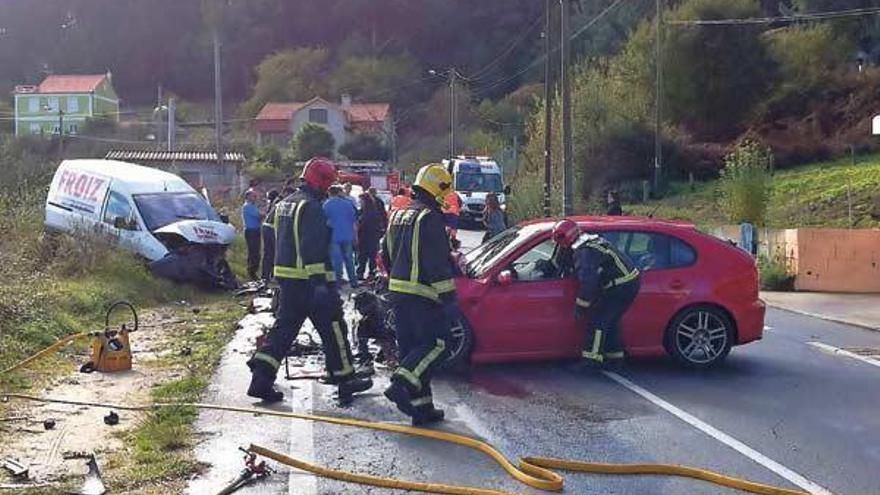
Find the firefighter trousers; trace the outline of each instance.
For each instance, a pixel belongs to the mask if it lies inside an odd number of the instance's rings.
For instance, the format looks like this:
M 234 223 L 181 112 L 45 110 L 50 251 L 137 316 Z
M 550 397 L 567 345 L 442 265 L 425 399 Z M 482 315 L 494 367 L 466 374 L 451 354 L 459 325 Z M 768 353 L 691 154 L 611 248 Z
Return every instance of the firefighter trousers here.
M 275 376 L 282 360 L 288 353 L 306 318 L 310 320 L 320 335 L 325 359 L 325 367 L 331 379 L 343 381 L 354 376 L 354 371 L 346 324 L 344 318 L 341 298 L 335 288 L 331 287 L 324 300 L 315 301 L 315 289 L 310 281 L 279 278 L 280 292 L 275 324 L 269 333 L 264 344 L 247 363 L 254 372 L 263 372 Z
M 393 301 L 400 365 L 391 378 L 405 385 L 410 392 L 412 408 L 420 409 L 434 407 L 430 383 L 432 375 L 448 355 L 448 346 L 451 334 L 450 327 L 442 305 L 420 296 L 396 294 Z
M 635 280 L 607 289 L 600 298 L 590 313 L 590 325 L 587 333 L 584 353 L 584 357 L 601 361 L 605 358 L 623 358 L 623 347 L 620 335 L 620 323 L 623 316 L 634 300 L 638 293 L 640 286 L 639 279 Z

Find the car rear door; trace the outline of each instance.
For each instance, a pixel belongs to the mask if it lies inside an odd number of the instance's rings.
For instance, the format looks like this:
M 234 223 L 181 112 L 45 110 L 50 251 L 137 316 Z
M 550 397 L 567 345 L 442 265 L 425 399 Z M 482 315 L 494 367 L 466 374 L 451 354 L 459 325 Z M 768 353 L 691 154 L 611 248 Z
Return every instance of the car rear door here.
M 502 284 L 495 281 L 483 297 L 475 314 L 475 327 L 479 329 L 475 353 L 490 356 L 490 360 L 515 359 L 540 359 L 577 355 L 580 347 L 574 316 L 575 283 L 571 277 L 565 277 L 554 263 L 555 244 L 549 238 L 531 244 L 508 259 L 499 271 L 510 270 L 514 277 L 510 283 Z
M 632 259 L 641 271 L 641 286 L 638 296 L 624 317 L 622 323 L 622 339 L 628 351 L 642 351 L 648 353 L 662 350 L 664 332 L 669 322 L 679 309 L 686 304 L 698 280 L 690 267 L 696 262 L 696 251 L 688 244 L 679 238 L 669 234 L 653 231 L 619 230 L 607 230 L 599 233 Z

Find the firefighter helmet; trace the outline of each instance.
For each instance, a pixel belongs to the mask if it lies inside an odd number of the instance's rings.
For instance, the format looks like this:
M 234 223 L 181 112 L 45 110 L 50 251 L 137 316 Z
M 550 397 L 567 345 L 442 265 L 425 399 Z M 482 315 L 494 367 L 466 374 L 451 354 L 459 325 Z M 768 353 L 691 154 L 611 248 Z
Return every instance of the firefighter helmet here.
M 425 166 L 420 169 L 413 183 L 413 187 L 418 187 L 434 197 L 439 202 L 443 205 L 444 199 L 448 192 L 452 190 L 452 176 L 442 165 L 434 163 Z
M 327 190 L 337 179 L 337 171 L 336 167 L 332 161 L 326 158 L 320 157 L 315 157 L 308 161 L 304 167 L 300 178 L 308 185 L 322 192 Z
M 568 219 L 564 219 L 557 222 L 554 226 L 552 232 L 552 238 L 558 245 L 564 248 L 567 248 L 571 247 L 581 234 L 581 230 L 577 223 Z

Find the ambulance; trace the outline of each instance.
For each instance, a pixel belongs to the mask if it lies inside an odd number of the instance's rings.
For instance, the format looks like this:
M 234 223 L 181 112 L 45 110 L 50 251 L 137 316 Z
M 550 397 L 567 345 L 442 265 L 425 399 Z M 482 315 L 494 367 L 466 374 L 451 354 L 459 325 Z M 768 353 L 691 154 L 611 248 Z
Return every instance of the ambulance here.
M 482 220 L 487 194 L 493 193 L 497 195 L 502 208 L 505 208 L 505 197 L 510 191 L 510 187 L 504 185 L 502 172 L 497 162 L 488 157 L 472 156 L 459 156 L 453 159 L 443 160 L 444 164 L 453 177 L 454 189 L 461 200 L 460 220 L 463 222 L 479 224 Z
M 213 209 L 206 199 L 178 176 L 161 170 L 119 161 L 96 159 L 63 160 L 56 171 L 49 189 L 45 206 L 45 226 L 47 231 L 72 234 L 83 231 L 97 232 L 144 258 L 153 273 L 180 282 L 234 289 L 238 284 L 225 259 L 225 252 L 235 237 L 235 229 Z

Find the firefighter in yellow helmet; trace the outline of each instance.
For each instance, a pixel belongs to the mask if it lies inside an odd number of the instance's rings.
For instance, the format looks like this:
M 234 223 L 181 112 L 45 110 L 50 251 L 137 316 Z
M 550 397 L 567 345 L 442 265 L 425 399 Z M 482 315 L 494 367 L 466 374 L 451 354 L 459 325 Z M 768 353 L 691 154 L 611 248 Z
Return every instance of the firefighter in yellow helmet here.
M 393 294 L 393 309 L 395 313 L 400 365 L 393 375 L 385 395 L 403 412 L 412 417 L 413 425 L 424 425 L 440 421 L 445 417 L 443 411 L 434 407 L 430 383 L 432 374 L 445 359 L 452 321 L 459 317 L 455 297 L 452 260 L 441 206 L 444 198 L 452 188 L 452 176 L 441 164 L 429 164 L 420 169 L 413 184 L 412 204 L 393 212 L 382 246 L 383 263 L 389 274 L 389 289 Z

